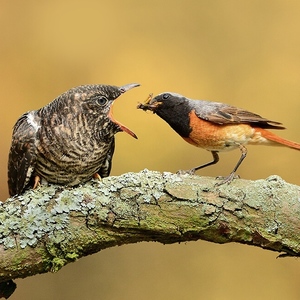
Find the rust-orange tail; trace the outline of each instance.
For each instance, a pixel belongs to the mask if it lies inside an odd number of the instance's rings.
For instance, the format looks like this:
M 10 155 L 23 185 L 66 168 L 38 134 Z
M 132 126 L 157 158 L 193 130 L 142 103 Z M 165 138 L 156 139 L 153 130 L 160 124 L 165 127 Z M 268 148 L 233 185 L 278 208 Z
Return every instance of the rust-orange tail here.
M 300 150 L 300 143 L 295 142 L 287 140 L 267 130 L 260 128 L 255 128 L 256 131 L 261 133 L 261 136 L 269 140 L 280 144 L 297 150 Z

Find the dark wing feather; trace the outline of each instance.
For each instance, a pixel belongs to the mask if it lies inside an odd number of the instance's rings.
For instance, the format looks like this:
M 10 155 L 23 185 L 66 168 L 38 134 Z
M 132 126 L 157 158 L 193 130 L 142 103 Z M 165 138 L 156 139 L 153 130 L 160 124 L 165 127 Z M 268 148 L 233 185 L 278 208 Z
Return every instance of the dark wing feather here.
M 280 122 L 272 121 L 262 117 L 259 115 L 236 107 L 216 102 L 200 101 L 193 101 L 194 102 L 192 105 L 195 110 L 196 115 L 200 118 L 207 120 L 214 123 L 221 124 L 235 124 L 239 123 L 250 124 L 258 127 L 272 129 L 285 129 Z
M 108 151 L 105 159 L 101 167 L 98 172 L 101 178 L 108 177 L 110 173 L 112 165 L 112 160 L 115 148 L 115 138 L 113 137 L 110 147 Z
M 37 129 L 32 126 L 28 120 L 28 113 L 24 113 L 17 122 L 14 127 L 12 138 L 12 142 L 9 154 L 8 165 L 8 182 L 9 192 L 10 196 L 21 194 L 28 183 L 32 175 L 36 162 L 36 150 L 35 141 L 36 137 Z

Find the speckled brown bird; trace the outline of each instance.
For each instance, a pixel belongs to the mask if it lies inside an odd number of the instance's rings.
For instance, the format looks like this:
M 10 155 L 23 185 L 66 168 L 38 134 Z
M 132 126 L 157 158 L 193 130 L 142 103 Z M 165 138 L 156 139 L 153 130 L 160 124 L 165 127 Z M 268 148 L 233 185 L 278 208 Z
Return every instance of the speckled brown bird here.
M 106 85 L 83 85 L 70 89 L 42 108 L 37 110 L 30 111 L 22 115 L 14 126 L 8 164 L 8 180 L 9 192 L 11 196 L 22 193 L 26 187 L 31 185 L 35 188 L 40 180 L 52 183 L 74 186 L 87 181 L 93 177 L 107 177 L 110 173 L 115 145 L 114 135 L 123 130 L 135 138 L 137 138 L 133 132 L 112 117 L 112 108 L 114 100 L 127 91 L 140 85 L 133 83 L 121 87 Z
M 295 142 L 286 140 L 266 129 L 284 129 L 281 123 L 264 118 L 254 113 L 226 104 L 201 100 L 193 100 L 185 97 L 179 94 L 167 92 L 158 95 L 153 98 L 151 94 L 145 103 L 138 105 L 138 109 L 149 110 L 155 113 L 164 120 L 187 142 L 193 145 L 207 150 L 211 152 L 214 160 L 194 168 L 188 171 L 190 174 L 194 174 L 196 170 L 215 164 L 219 161 L 218 152 L 231 150 L 239 148 L 241 151 L 241 156 L 230 175 L 221 180 L 218 185 L 231 182 L 235 175 L 235 173 L 247 154 L 246 144 L 280 146 L 286 146 L 300 151 L 300 144 Z

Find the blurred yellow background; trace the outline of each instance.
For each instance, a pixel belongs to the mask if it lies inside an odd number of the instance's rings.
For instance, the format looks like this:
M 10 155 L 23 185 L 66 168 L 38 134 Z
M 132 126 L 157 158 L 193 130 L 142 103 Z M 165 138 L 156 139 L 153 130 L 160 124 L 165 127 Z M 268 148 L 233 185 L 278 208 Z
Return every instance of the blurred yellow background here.
M 98 83 L 120 85 L 137 81 L 143 85 L 123 95 L 114 106 L 115 117 L 135 132 L 140 139 L 135 140 L 126 134 L 117 133 L 112 175 L 145 169 L 174 172 L 180 169 L 188 169 L 212 159 L 210 153 L 189 145 L 173 132 L 166 123 L 153 114 L 136 110 L 136 103 L 144 101 L 151 91 L 155 94 L 167 91 L 177 92 L 189 97 L 223 102 L 244 108 L 276 121 L 282 122 L 289 130 L 277 132 L 283 137 L 300 142 L 299 124 L 300 96 L 300 7 L 299 1 L 255 0 L 249 1 L 227 0 L 154 1 L 122 0 L 101 1 L 91 0 L 14 1 L 1 0 L 0 18 L 1 140 L 1 201 L 7 198 L 7 160 L 12 128 L 18 117 L 25 111 L 40 108 L 66 90 L 76 85 Z M 252 247 L 234 244 L 220 245 L 199 241 L 185 244 L 165 245 L 154 243 L 143 243 L 108 249 L 69 265 L 56 274 L 48 274 L 17 280 L 18 288 L 11 300 L 62 299 L 245 299 L 300 299 L 300 261 L 292 258 L 276 259 L 276 253 Z M 239 169 L 240 176 L 247 179 L 265 178 L 272 174 L 278 174 L 288 182 L 300 184 L 299 169 L 299 152 L 290 149 L 248 146 L 248 157 Z M 221 154 L 219 164 L 203 170 L 197 174 L 209 176 L 228 175 L 240 155 L 239 151 Z

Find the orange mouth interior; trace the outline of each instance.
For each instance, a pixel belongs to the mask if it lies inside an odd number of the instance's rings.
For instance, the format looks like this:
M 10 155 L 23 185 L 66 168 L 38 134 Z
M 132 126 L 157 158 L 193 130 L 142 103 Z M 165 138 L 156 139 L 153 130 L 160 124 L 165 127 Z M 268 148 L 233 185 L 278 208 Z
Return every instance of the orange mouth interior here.
M 113 114 L 113 107 L 114 101 L 111 105 L 108 115 L 108 116 L 112 122 L 113 122 L 119 126 L 121 130 L 127 133 L 136 139 L 137 139 L 137 137 L 135 133 L 133 132 L 127 127 L 121 123 L 114 119 Z

